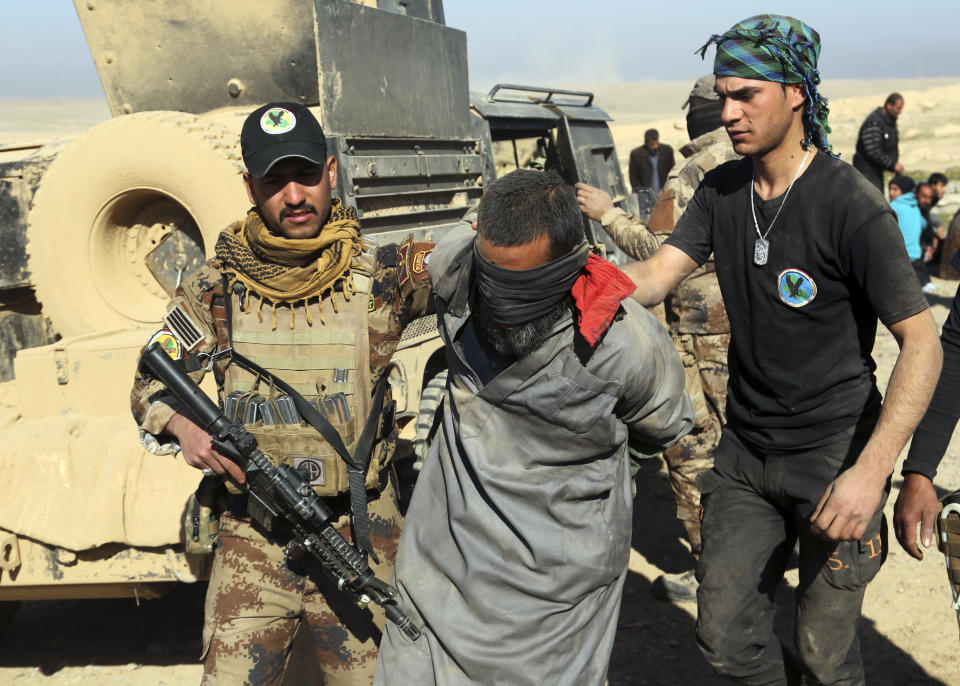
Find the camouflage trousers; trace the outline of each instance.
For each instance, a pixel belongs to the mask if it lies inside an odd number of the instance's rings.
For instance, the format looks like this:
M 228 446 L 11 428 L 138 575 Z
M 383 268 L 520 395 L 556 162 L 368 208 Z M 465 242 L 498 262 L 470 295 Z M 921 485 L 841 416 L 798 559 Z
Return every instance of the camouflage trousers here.
M 272 685 L 281 683 L 295 632 L 302 622 L 309 633 L 320 670 L 313 683 L 329 686 L 368 686 L 372 683 L 379 643 L 385 619 L 380 607 L 358 608 L 347 594 L 341 592 L 313 559 L 286 563 L 283 548 L 288 538 L 264 533 L 246 517 L 227 512 L 221 515 L 220 530 L 206 599 L 203 641 L 204 685 Z M 380 495 L 369 502 L 370 540 L 382 564 L 370 564 L 377 577 L 390 582 L 402 521 L 396 505 L 394 488 L 389 482 Z M 347 540 L 351 540 L 347 514 L 342 516 L 333 524 Z
M 697 475 L 712 468 L 714 461 L 714 451 L 719 441 L 724 421 L 728 373 L 727 360 L 727 349 L 729 345 L 729 334 L 698 335 L 694 334 L 674 334 L 674 342 L 685 368 L 686 376 L 686 388 L 696 413 L 696 425 L 693 431 L 662 453 L 667 465 L 671 486 L 677 505 L 677 516 L 683 524 L 694 554 L 700 553 L 700 491 L 696 482 Z

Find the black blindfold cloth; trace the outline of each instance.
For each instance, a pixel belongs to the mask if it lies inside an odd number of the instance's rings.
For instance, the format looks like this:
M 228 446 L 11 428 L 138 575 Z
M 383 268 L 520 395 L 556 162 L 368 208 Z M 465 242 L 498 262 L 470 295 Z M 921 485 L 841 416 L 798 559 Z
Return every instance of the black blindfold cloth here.
M 571 252 L 538 267 L 525 270 L 512 270 L 498 267 L 487 260 L 479 253 L 475 239 L 474 246 L 474 268 L 476 288 L 494 323 L 500 326 L 517 326 L 546 315 L 567 295 L 586 264 L 589 256 L 589 246 L 585 241 Z

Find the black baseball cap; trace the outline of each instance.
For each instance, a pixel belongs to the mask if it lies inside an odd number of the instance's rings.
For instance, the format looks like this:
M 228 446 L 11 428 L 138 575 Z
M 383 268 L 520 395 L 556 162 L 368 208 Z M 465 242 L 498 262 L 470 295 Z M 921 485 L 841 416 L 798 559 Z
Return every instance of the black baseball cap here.
M 250 114 L 245 121 L 241 133 L 241 151 L 246 168 L 251 175 L 258 178 L 265 176 L 278 161 L 289 158 L 298 157 L 323 166 L 327 157 L 326 139 L 322 128 L 310 110 L 301 104 L 289 102 L 276 102 L 262 106 Z

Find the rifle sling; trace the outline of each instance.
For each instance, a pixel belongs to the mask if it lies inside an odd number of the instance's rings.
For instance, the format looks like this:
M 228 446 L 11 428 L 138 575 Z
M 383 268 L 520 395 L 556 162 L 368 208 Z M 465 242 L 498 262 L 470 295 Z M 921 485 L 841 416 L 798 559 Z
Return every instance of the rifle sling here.
M 352 457 L 338 432 L 322 414 L 297 391 L 283 380 L 233 349 L 232 314 L 232 299 L 226 276 L 222 275 L 228 341 L 231 351 L 230 362 L 235 363 L 254 374 L 270 380 L 274 385 L 292 398 L 300 414 L 323 438 L 333 448 L 348 467 L 348 473 L 352 523 L 358 549 L 367 553 L 379 564 L 379 560 L 369 540 L 370 521 L 368 516 L 365 483 L 377 431 L 378 420 L 382 412 L 383 400 L 387 383 L 387 375 L 383 372 L 375 385 L 373 402 Z

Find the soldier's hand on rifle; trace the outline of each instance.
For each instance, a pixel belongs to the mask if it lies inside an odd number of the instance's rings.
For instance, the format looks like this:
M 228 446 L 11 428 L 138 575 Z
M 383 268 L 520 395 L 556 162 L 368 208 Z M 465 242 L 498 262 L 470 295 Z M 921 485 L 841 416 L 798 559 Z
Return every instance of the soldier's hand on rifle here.
M 208 432 L 185 415 L 177 413 L 167 422 L 166 431 L 176 436 L 181 446 L 181 451 L 186 464 L 201 470 L 209 470 L 219 475 L 226 473 L 235 481 L 241 484 L 245 482 L 245 476 L 241 468 L 233 461 L 217 452 L 211 445 L 211 436 Z
M 904 476 L 904 481 L 894 508 L 894 526 L 897 538 L 904 550 L 918 560 L 923 560 L 923 552 L 917 544 L 917 525 L 920 524 L 920 539 L 924 548 L 928 548 L 933 544 L 934 529 L 938 508 L 937 496 L 932 481 L 924 475 L 917 473 L 909 473 Z
M 599 221 L 602 215 L 608 210 L 615 208 L 610 195 L 603 190 L 581 182 L 575 185 L 578 204 L 582 212 L 592 219 Z

